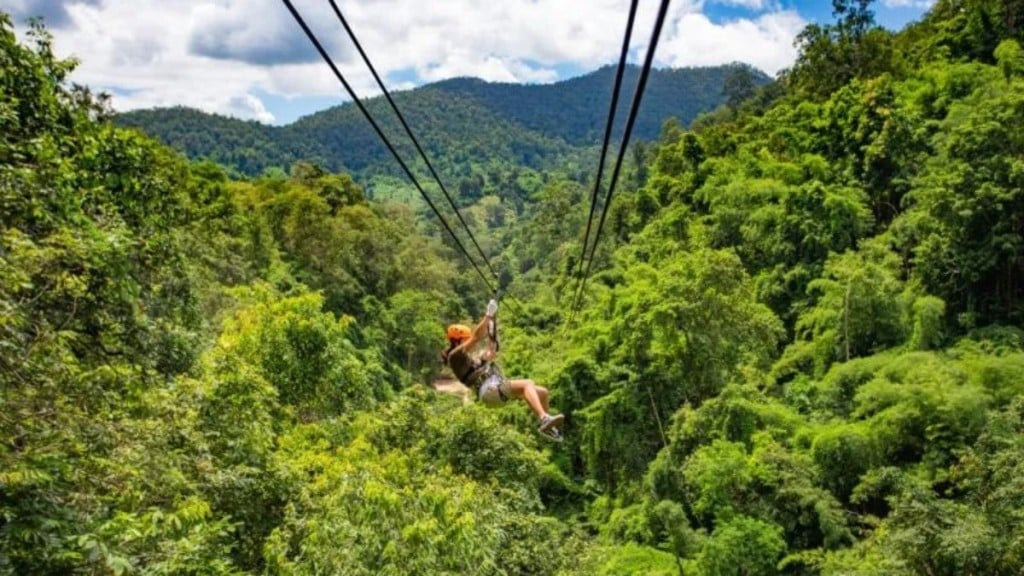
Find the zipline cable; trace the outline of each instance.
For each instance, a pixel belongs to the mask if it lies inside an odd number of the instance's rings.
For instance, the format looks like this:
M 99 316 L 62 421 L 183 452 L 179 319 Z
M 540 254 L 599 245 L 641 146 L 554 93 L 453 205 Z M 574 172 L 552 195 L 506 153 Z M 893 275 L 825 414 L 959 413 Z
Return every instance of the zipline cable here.
M 484 273 L 470 255 L 462 243 L 427 194 L 415 176 L 393 146 L 339 70 L 324 48 L 298 12 L 290 0 L 282 0 L 296 21 L 333 72 L 364 116 L 369 122 L 379 137 L 395 158 L 431 209 L 438 218 L 447 232 L 451 235 L 456 244 L 472 265 L 491 293 L 496 293 L 496 289 L 491 284 Z
M 572 313 L 572 318 L 582 305 L 582 295 L 586 281 L 590 274 L 595 257 L 599 240 L 613 196 L 624 157 L 638 113 L 652 65 L 654 55 L 670 2 L 670 0 L 662 0 L 659 10 L 651 40 L 639 78 L 624 132 L 622 143 L 619 149 L 608 190 L 596 232 L 595 238 L 584 276 L 580 279 L 578 305 Z
M 580 257 L 576 288 L 578 289 L 582 279 L 593 218 L 596 208 L 605 162 L 617 109 L 629 48 L 630 42 L 639 0 L 633 0 L 631 4 L 624 35 L 623 42 L 613 88 L 603 141 L 599 159 L 599 164 L 592 194 L 586 230 Z M 572 310 L 576 309 L 576 300 L 574 296 Z
M 496 280 L 500 277 L 491 265 L 489 260 L 474 236 L 471 230 L 413 132 L 391 96 L 346 19 L 340 10 L 335 0 L 328 0 L 334 12 L 368 68 L 382 92 L 434 179 L 438 184 L 441 190 L 487 267 Z
M 496 299 L 500 299 L 500 277 L 491 264 L 489 259 L 476 239 L 453 199 L 411 128 L 387 89 L 378 73 L 335 0 L 328 0 L 334 13 L 340 22 L 371 73 L 393 111 L 434 179 L 469 237 L 474 246 L 498 285 L 499 289 L 495 291 Z M 508 295 L 517 311 L 522 312 L 517 300 L 512 294 Z

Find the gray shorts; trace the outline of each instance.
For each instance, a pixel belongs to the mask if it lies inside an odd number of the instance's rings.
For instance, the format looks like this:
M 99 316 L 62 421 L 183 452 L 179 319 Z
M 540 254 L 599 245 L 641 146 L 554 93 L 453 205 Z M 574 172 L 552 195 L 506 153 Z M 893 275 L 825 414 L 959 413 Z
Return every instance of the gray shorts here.
M 489 406 L 499 406 L 508 401 L 511 397 L 511 387 L 509 382 L 499 373 L 491 373 L 483 382 L 480 386 L 478 394 L 480 401 Z

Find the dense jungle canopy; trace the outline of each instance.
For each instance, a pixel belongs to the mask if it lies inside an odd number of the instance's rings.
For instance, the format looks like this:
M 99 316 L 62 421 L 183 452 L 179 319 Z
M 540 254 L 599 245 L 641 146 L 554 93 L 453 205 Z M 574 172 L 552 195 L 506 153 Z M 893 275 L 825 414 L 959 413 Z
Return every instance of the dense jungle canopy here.
M 67 81 L 76 61 L 57 57 L 41 25 L 20 41 L 8 15 L 0 20 L 0 574 L 305 574 L 1018 575 L 1024 566 L 1024 3 L 1019 0 L 938 0 L 924 19 L 896 33 L 875 26 L 868 0 L 836 0 L 836 21 L 803 30 L 797 63 L 769 85 L 750 85 L 691 123 L 667 121 L 656 140 L 633 146 L 576 322 L 569 319 L 593 175 L 576 163 L 528 166 L 506 156 L 489 169 L 464 171 L 479 184 L 459 191 L 465 217 L 508 287 L 501 310 L 503 366 L 551 388 L 553 406 L 567 415 L 564 444 L 544 442 L 522 403 L 495 411 L 431 389 L 447 322 L 478 318 L 489 295 L 434 220 L 400 182 L 370 199 L 359 179 L 306 159 L 256 173 L 185 156 L 135 129 L 117 126 L 105 98 Z

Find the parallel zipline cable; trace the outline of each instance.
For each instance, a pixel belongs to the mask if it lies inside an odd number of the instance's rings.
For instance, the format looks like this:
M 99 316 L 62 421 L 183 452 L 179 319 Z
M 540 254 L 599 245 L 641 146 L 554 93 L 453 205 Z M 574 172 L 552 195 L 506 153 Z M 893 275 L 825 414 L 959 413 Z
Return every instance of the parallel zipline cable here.
M 395 158 L 407 176 L 412 182 L 445 229 L 451 236 L 462 253 L 469 261 L 491 293 L 497 293 L 496 288 L 492 286 L 487 277 L 470 255 L 458 237 L 420 184 L 418 180 L 378 125 L 339 70 L 320 42 L 290 0 L 282 0 L 290 12 L 321 56 L 341 83 L 353 101 L 371 125 L 379 137 Z
M 642 70 L 641 70 L 624 133 L 622 143 L 619 150 L 599 222 L 585 273 L 580 282 L 579 289 L 580 296 L 571 316 L 573 317 L 582 305 L 582 294 L 596 255 L 598 244 L 619 176 L 621 167 L 644 93 L 657 45 L 670 2 L 670 0 L 662 0 Z
M 402 113 L 389 92 L 371 61 L 335 0 L 328 0 L 332 9 L 378 85 L 394 113 L 419 154 L 434 180 L 438 185 L 449 205 L 455 213 L 481 258 L 499 285 L 496 298 L 500 300 L 501 289 L 500 277 L 491 264 L 490 260 L 481 247 L 446 187 Z M 508 295 L 515 304 L 515 296 Z
M 464 228 L 480 256 L 493 276 L 497 279 L 498 275 L 491 265 L 489 260 L 479 244 L 442 181 L 407 122 L 394 101 L 346 19 L 340 10 L 335 0 L 328 0 L 334 12 L 368 68 L 382 92 L 423 161 Z
M 617 109 L 629 48 L 630 42 L 639 0 L 633 0 L 631 4 L 625 31 L 617 70 L 615 78 L 599 161 L 597 173 L 594 183 L 586 229 L 580 256 L 576 287 L 573 291 L 575 295 L 573 299 L 572 310 L 576 311 L 576 304 L 579 297 L 578 292 L 581 283 L 592 224 L 599 194 L 607 152 L 608 150 Z

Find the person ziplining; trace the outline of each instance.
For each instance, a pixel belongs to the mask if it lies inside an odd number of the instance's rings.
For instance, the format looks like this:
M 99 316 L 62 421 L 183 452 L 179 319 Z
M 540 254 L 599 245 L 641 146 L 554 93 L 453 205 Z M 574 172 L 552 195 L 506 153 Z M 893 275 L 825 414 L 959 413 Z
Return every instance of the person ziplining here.
M 540 420 L 539 430 L 546 436 L 560 441 L 563 416 L 548 414 L 548 391 L 528 379 L 506 380 L 495 362 L 497 352 L 496 321 L 497 301 L 492 299 L 487 308 L 487 314 L 475 330 L 459 323 L 449 327 L 447 333 L 450 346 L 442 355 L 462 383 L 478 391 L 479 398 L 487 405 L 501 405 L 510 398 L 524 399 Z M 590 248 L 590 258 L 586 258 L 591 221 L 595 212 L 597 192 L 601 181 L 601 168 L 596 179 L 587 231 L 583 243 L 579 279 L 570 316 L 570 323 L 583 304 L 583 294 L 618 178 L 619 172 L 644 92 L 661 29 L 671 0 L 662 0 L 651 40 L 639 78 L 601 214 Z M 282 0 L 293 17 L 410 180 L 489 290 L 494 290 L 493 285 L 435 205 L 413 172 L 397 151 L 290 0 Z M 413 133 L 376 72 L 335 2 L 331 0 L 331 7 L 351 38 L 417 150 L 452 207 L 487 267 L 494 272 L 487 258 Z M 639 0 L 633 0 L 608 119 L 601 159 L 602 166 L 607 151 L 632 28 Z M 476 350 L 488 335 L 488 345 L 482 353 Z
M 497 335 L 497 300 L 491 299 L 487 306 L 485 315 L 474 329 L 462 324 L 451 324 L 445 332 L 450 346 L 440 354 L 460 382 L 476 392 L 480 401 L 489 406 L 502 406 L 511 399 L 523 399 L 539 419 L 538 431 L 546 437 L 556 441 L 562 441 L 561 426 L 565 415 L 549 413 L 549 391 L 528 379 L 506 379 L 496 362 L 499 346 Z

